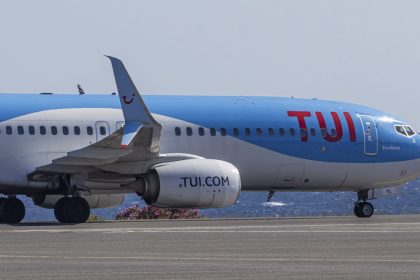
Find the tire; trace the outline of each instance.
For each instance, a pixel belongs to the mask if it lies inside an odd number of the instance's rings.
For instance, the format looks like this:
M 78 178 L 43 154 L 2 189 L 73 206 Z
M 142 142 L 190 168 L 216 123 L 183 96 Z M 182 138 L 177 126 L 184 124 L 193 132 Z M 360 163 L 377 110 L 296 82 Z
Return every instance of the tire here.
M 61 223 L 69 223 L 68 217 L 66 217 L 65 213 L 65 209 L 71 199 L 72 198 L 67 197 L 63 197 L 57 201 L 54 207 L 54 214 L 56 219 Z
M 374 208 L 372 204 L 368 202 L 357 202 L 354 208 L 354 212 L 357 217 L 364 218 L 368 218 L 372 216 L 374 212 Z
M 354 214 L 358 217 L 363 217 L 363 213 L 361 211 L 362 206 L 363 202 L 357 202 L 354 207 Z
M 372 204 L 366 201 L 360 209 L 361 213 L 362 213 L 362 217 L 367 218 L 372 216 L 374 212 L 374 208 Z
M 87 221 L 90 215 L 90 207 L 88 203 L 84 198 L 80 197 L 73 197 L 69 202 L 67 206 L 64 209 L 65 216 L 67 216 L 69 220 L 69 222 L 74 223 L 83 223 Z
M 2 204 L 6 201 L 7 198 L 3 197 L 0 197 L 0 209 L 2 208 Z M 3 218 L 3 214 L 2 216 L 0 211 L 0 223 L 4 223 Z
M 20 200 L 15 197 L 11 197 L 2 201 L 0 205 L 0 219 L 3 223 L 14 224 L 20 223 L 23 219 L 25 215 L 25 207 L 21 200 Z

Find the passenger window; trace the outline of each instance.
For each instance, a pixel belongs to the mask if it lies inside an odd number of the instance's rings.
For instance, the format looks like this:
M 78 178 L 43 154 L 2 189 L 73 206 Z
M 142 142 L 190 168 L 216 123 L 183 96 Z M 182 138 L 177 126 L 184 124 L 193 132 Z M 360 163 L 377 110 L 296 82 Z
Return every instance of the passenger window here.
M 367 124 L 367 128 L 365 134 L 370 135 L 371 133 L 371 128 L 370 123 L 365 123 Z
M 291 128 L 290 127 L 289 132 L 292 137 L 294 137 L 296 133 L 295 130 L 296 129 Z
M 215 128 L 210 128 L 210 135 L 212 136 L 216 136 L 216 132 Z
M 285 136 L 285 129 L 284 128 L 280 128 L 279 131 L 280 136 L 283 136 L 281 137 Z
M 46 127 L 44 126 L 40 126 L 40 133 L 41 135 L 45 135 L 46 133 Z
M 81 130 L 79 126 L 74 126 L 74 134 L 76 135 L 80 135 L 81 134 Z
M 301 129 L 300 130 L 300 136 L 303 137 L 307 137 L 307 130 L 303 128 Z
M 58 131 L 57 127 L 55 126 L 51 126 L 51 134 L 53 135 L 57 135 Z
M 63 126 L 62 129 L 62 131 L 64 135 L 68 135 L 69 133 L 69 128 L 67 126 Z
M 331 135 L 332 137 L 336 137 L 337 136 L 337 132 L 336 129 L 331 129 Z
M 180 127 L 175 127 L 175 134 L 176 136 L 180 136 L 181 135 L 181 131 Z
M 11 135 L 13 131 L 12 127 L 10 126 L 6 126 L 6 133 L 7 135 Z
M 205 129 L 203 127 L 199 127 L 198 131 L 200 136 L 204 136 L 205 134 Z
M 261 128 L 257 128 L 256 131 L 256 135 L 258 136 L 262 136 L 263 133 Z
M 100 135 L 106 135 L 106 128 L 104 126 L 100 126 L 100 130 L 99 128 L 100 132 Z
M 233 135 L 235 136 L 239 136 L 239 129 L 237 128 L 233 128 Z
M 34 126 L 29 126 L 28 129 L 30 135 L 34 135 L 35 134 L 35 130 Z
M 90 126 L 88 126 L 87 129 L 87 134 L 89 135 L 93 135 L 93 128 Z
M 18 133 L 19 135 L 23 135 L 24 134 L 24 130 L 23 126 L 19 126 L 17 127 Z
M 226 136 L 227 132 L 226 128 L 221 128 L 221 134 L 222 136 Z
M 192 133 L 192 128 L 190 127 L 188 127 L 186 128 L 187 136 L 192 136 L 193 132 Z
M 251 129 L 249 128 L 245 128 L 245 134 L 246 136 L 250 136 L 251 134 Z
M 18 128 L 18 134 L 20 135 L 22 135 L 26 132 L 23 130 L 23 126 L 19 125 Z
M 403 135 L 407 136 L 406 132 L 402 126 L 395 126 L 397 132 Z
M 273 128 L 269 128 L 268 131 L 269 136 L 272 137 L 273 137 L 275 133 Z
M 311 136 L 314 136 L 312 137 L 316 136 L 316 129 L 312 128 L 310 130 Z
M 321 135 L 322 137 L 326 137 L 327 136 L 327 132 L 325 128 L 322 128 L 321 131 Z

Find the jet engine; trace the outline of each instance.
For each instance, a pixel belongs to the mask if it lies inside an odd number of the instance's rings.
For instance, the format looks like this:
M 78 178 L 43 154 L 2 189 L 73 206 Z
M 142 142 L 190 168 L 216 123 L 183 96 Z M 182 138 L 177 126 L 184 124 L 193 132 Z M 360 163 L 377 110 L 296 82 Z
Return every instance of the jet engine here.
M 238 169 L 230 163 L 224 161 L 208 159 L 192 159 L 168 163 L 155 166 L 149 171 L 147 175 L 134 182 L 127 185 L 126 187 L 136 190 L 139 195 L 141 195 L 147 204 L 159 207 L 172 208 L 219 208 L 229 206 L 235 203 L 240 193 L 241 186 L 240 175 Z

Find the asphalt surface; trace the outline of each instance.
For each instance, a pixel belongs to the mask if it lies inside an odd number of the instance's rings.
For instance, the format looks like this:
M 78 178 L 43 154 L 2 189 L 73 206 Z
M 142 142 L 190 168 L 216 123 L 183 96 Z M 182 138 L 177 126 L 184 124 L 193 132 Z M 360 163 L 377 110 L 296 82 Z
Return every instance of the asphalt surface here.
M 349 217 L 335 218 L 311 218 L 240 220 L 160 221 L 144 222 L 110 222 L 73 225 L 45 224 L 0 225 L 0 279 L 207 279 L 392 279 L 420 279 L 420 215 L 407 216 L 377 216 L 367 219 Z

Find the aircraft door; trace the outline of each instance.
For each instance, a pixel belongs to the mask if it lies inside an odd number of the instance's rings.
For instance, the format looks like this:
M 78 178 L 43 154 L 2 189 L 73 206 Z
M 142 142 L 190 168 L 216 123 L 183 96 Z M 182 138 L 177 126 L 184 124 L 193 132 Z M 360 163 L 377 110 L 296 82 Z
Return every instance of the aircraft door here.
M 378 147 L 379 143 L 378 136 L 378 132 L 375 120 L 372 116 L 362 115 L 358 116 L 360 117 L 363 129 L 364 141 L 364 153 L 365 155 L 374 156 L 378 154 Z
M 110 134 L 110 130 L 108 122 L 102 121 L 97 121 L 95 125 L 96 131 L 96 135 L 97 141 L 99 141 L 104 138 L 106 137 Z

